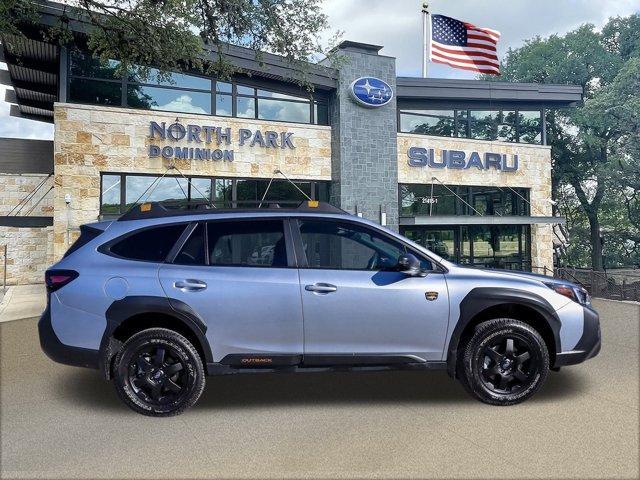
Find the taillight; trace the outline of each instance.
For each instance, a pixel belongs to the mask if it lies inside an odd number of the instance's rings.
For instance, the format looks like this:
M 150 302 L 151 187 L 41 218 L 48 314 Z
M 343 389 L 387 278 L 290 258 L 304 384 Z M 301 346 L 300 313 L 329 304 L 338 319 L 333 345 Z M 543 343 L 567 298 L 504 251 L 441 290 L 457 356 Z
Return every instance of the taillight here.
M 49 293 L 53 292 L 61 288 L 66 285 L 79 276 L 79 273 L 73 270 L 47 270 L 45 273 L 45 281 L 47 289 Z

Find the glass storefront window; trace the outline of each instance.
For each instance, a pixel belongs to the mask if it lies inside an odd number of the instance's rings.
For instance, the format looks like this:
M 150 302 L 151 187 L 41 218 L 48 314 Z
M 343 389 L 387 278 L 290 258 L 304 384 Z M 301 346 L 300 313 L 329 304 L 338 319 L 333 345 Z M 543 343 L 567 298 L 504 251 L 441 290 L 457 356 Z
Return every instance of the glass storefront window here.
M 167 207 L 179 208 L 188 200 L 203 202 L 213 201 L 215 206 L 223 208 L 256 208 L 264 195 L 269 183 L 268 179 L 241 179 L 202 177 L 185 178 L 176 176 L 166 176 L 162 178 L 154 175 L 148 175 L 117 173 L 104 173 L 101 178 L 101 215 L 118 215 L 127 211 L 136 202 L 154 201 L 165 202 Z M 295 186 L 285 180 L 278 179 L 272 182 L 264 201 L 281 202 L 285 207 L 287 203 L 297 203 L 309 197 L 314 200 L 329 201 L 330 181 L 294 181 Z
M 71 75 L 101 79 L 118 79 L 122 77 L 117 73 L 117 69 L 120 65 L 120 61 L 110 60 L 104 62 L 88 53 L 77 49 L 72 49 L 70 56 L 70 69 Z
M 132 82 L 174 87 L 203 90 L 211 90 L 211 80 L 207 78 L 197 76 L 178 73 L 170 73 L 161 76 L 159 71 L 154 68 L 145 68 L 136 66 L 132 68 L 129 74 L 129 80 Z
M 541 115 L 540 111 L 520 111 L 518 114 L 519 141 L 525 143 L 540 144 L 542 139 L 541 130 Z
M 258 98 L 258 118 L 268 120 L 283 121 L 303 123 L 310 123 L 310 107 L 309 102 L 305 103 Z
M 409 216 L 430 215 L 434 216 L 445 215 L 476 215 L 525 216 L 529 214 L 528 201 L 528 189 L 520 188 L 472 186 L 446 186 L 438 184 L 433 184 L 433 197 L 431 184 L 399 184 L 400 216 Z
M 316 102 L 314 102 L 314 123 L 320 125 L 329 125 L 329 120 L 328 105 Z
M 215 115 L 220 116 L 232 116 L 232 96 L 224 94 L 217 93 L 216 98 Z
M 178 204 L 187 200 L 188 183 L 186 179 L 175 177 L 166 177 L 159 179 L 160 177 L 136 175 L 128 175 L 125 182 L 126 194 L 125 208 L 128 210 L 134 203 L 139 203 L 147 201 L 164 201 Z
M 253 97 L 249 98 L 245 97 L 237 97 L 236 101 L 237 117 L 248 118 L 255 118 L 255 100 Z
M 402 132 L 415 133 L 438 136 L 454 136 L 454 129 L 455 125 L 454 116 L 454 111 L 438 110 L 416 110 L 403 112 L 400 119 Z
M 448 227 L 414 226 L 401 227 L 401 233 L 435 253 L 450 261 L 476 267 L 527 270 L 531 270 L 530 237 L 530 230 L 528 225 L 466 225 Z
M 448 137 L 471 138 L 485 140 L 493 140 L 539 144 L 541 143 L 541 111 L 491 110 L 400 110 L 399 115 L 399 132 L 414 133 Z
M 72 78 L 70 82 L 70 96 L 75 101 L 86 104 L 95 104 L 111 106 L 119 106 L 122 102 L 122 87 L 120 82 L 113 82 L 76 78 Z
M 129 85 L 127 92 L 127 102 L 128 106 L 153 110 L 159 110 L 188 113 L 205 114 L 211 114 L 211 94 L 209 93 L 179 90 L 157 87 L 149 87 L 137 85 Z
M 116 61 L 103 62 L 87 53 L 76 49 L 70 53 L 68 93 L 69 100 L 78 103 L 118 106 L 154 110 L 245 118 L 325 125 L 329 123 L 328 104 L 321 94 L 319 99 L 311 95 L 295 95 L 216 80 L 202 76 L 182 73 L 161 74 L 156 68 L 138 66 L 131 68 L 124 78 L 117 72 L 121 64 Z
M 120 214 L 121 194 L 121 179 L 120 175 L 108 175 L 106 174 L 102 176 L 101 183 L 101 211 L 106 214 Z

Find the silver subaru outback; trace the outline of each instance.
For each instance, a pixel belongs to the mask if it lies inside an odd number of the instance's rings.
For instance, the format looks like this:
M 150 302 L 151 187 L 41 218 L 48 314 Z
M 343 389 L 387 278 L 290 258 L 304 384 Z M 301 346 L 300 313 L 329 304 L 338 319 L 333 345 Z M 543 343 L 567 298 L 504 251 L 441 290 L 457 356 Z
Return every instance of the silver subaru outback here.
M 446 369 L 473 397 L 493 405 L 514 405 L 532 396 L 543 385 L 549 370 L 579 363 L 598 354 L 601 342 L 599 320 L 585 289 L 566 282 L 527 273 L 473 269 L 454 264 L 402 236 L 379 225 L 318 202 L 304 202 L 296 208 L 264 208 L 252 210 L 172 210 L 155 203 L 141 204 L 115 221 L 86 224 L 65 257 L 47 271 L 48 305 L 39 323 L 41 347 L 53 361 L 100 370 L 106 379 L 113 379 L 119 397 L 136 412 L 154 416 L 177 415 L 196 402 L 204 389 L 205 375 L 285 371 L 308 372 L 335 369 Z

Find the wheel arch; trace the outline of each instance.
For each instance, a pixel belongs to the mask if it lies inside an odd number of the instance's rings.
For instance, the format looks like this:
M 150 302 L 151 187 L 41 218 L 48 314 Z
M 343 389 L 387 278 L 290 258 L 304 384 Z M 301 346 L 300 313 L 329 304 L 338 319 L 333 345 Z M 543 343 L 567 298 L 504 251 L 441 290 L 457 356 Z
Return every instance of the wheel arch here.
M 163 297 L 141 296 L 131 296 L 113 302 L 106 312 L 107 326 L 103 335 L 100 347 L 100 368 L 106 379 L 111 378 L 113 360 L 124 342 L 134 334 L 146 329 L 155 327 L 171 329 L 182 335 L 192 343 L 200 355 L 205 366 L 213 361 L 210 345 L 206 336 L 207 327 L 203 320 L 186 304 L 178 300 Z
M 560 321 L 552 306 L 542 297 L 533 293 L 516 289 L 480 287 L 470 291 L 460 304 L 460 316 L 450 339 L 447 351 L 447 369 L 450 376 L 456 377 L 459 353 L 473 333 L 476 326 L 484 321 L 496 318 L 514 318 L 530 325 L 541 335 L 548 349 L 552 366 L 554 364 L 556 353 L 561 351 L 560 334 Z

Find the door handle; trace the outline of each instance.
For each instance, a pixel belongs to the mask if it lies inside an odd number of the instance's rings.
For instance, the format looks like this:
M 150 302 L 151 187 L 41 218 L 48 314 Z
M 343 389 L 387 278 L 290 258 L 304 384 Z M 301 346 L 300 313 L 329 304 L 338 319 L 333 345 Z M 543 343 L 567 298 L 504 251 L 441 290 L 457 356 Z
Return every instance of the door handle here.
M 321 294 L 325 294 L 337 291 L 337 287 L 334 285 L 326 283 L 318 283 L 314 284 L 305 286 L 305 290 L 308 291 Z
M 179 289 L 183 291 L 198 291 L 203 290 L 207 288 L 207 284 L 201 280 L 191 279 L 186 279 L 186 280 L 174 282 L 174 287 Z

